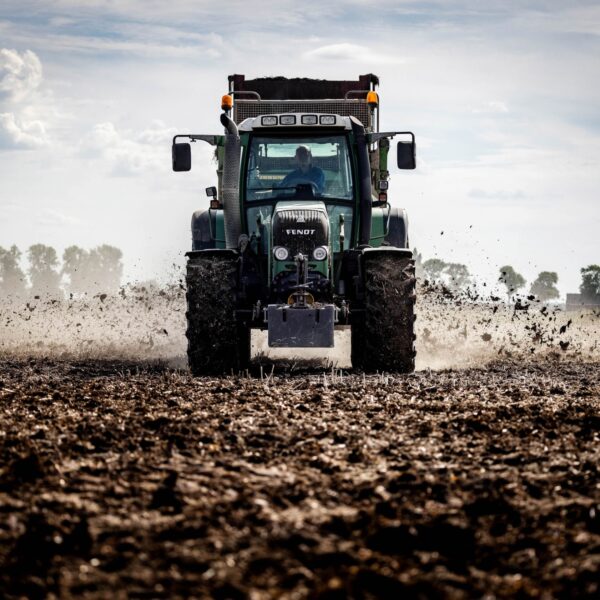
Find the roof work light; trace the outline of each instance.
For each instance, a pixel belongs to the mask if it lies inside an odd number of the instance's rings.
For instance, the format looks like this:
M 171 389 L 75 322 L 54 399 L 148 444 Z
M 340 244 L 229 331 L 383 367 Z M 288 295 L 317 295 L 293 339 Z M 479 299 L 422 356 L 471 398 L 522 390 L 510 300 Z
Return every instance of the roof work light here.
M 315 125 L 319 122 L 318 121 L 317 115 L 302 115 L 301 119 L 301 123 L 304 125 Z
M 295 125 L 296 123 L 296 116 L 294 115 L 284 115 L 280 116 L 279 121 L 281 125 Z

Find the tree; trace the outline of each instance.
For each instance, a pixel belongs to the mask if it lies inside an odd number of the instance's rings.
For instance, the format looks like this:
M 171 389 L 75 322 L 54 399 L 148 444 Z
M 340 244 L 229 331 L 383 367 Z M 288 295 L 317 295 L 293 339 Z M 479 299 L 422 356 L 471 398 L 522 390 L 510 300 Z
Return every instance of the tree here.
M 62 258 L 63 264 L 62 271 L 69 279 L 69 291 L 77 293 L 82 293 L 88 290 L 90 286 L 88 281 L 89 273 L 89 254 L 86 250 L 74 245 L 69 247 L 64 250 Z
M 530 293 L 538 297 L 543 302 L 559 297 L 559 291 L 556 286 L 558 280 L 558 276 L 556 272 L 543 271 L 539 273 L 536 279 L 532 284 L 530 289 Z
M 121 260 L 122 252 L 117 248 L 107 245 L 103 245 L 89 251 L 76 246 L 67 247 L 63 254 L 63 273 L 69 277 L 70 284 L 69 290 L 76 293 L 93 293 L 102 292 L 107 293 L 117 291 L 120 286 L 123 268 Z
M 31 291 L 35 294 L 47 294 L 58 295 L 60 292 L 60 287 L 61 273 L 57 270 L 58 264 L 58 260 L 56 252 L 54 248 L 41 244 L 34 244 L 28 250 L 28 254 L 29 268 L 28 272 L 31 285 Z
M 423 270 L 427 279 L 434 282 L 439 280 L 441 277 L 445 267 L 446 267 L 446 263 L 440 259 L 434 258 L 426 260 L 423 264 Z
M 505 285 L 507 289 L 507 295 L 510 299 L 511 294 L 524 287 L 526 283 L 526 281 L 522 275 L 516 272 L 512 266 L 507 265 L 500 268 L 500 274 L 499 281 Z
M 582 278 L 582 282 L 580 285 L 580 290 L 584 301 L 600 302 L 600 265 L 592 264 L 580 270 Z
M 110 292 L 118 291 L 121 281 L 123 266 L 121 261 L 123 254 L 121 250 L 113 246 L 107 245 L 102 245 L 90 252 L 90 259 L 96 274 L 96 281 L 101 291 Z
M 459 263 L 449 263 L 445 265 L 444 272 L 448 277 L 448 283 L 450 287 L 459 290 L 469 283 L 470 275 L 467 266 Z
M 26 289 L 25 275 L 21 269 L 19 264 L 22 254 L 15 244 L 8 251 L 0 246 L 0 291 L 5 295 L 14 295 L 18 296 L 24 294 Z

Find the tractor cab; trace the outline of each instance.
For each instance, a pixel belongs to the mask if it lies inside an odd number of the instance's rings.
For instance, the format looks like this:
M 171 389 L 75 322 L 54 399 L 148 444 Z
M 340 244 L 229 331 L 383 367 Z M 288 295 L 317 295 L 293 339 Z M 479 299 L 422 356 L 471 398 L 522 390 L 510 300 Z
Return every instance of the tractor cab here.
M 240 125 L 240 134 L 249 133 L 242 170 L 244 215 L 253 250 L 257 256 L 267 257 L 267 266 L 271 276 L 271 290 L 275 300 L 284 302 L 291 301 L 298 285 L 296 256 L 306 257 L 306 291 L 310 293 L 309 302 L 330 299 L 335 283 L 334 267 L 344 249 L 351 248 L 353 217 L 356 203 L 355 174 L 351 151 L 351 130 L 348 118 L 328 114 L 324 130 L 319 128 L 318 115 L 297 113 L 251 118 Z

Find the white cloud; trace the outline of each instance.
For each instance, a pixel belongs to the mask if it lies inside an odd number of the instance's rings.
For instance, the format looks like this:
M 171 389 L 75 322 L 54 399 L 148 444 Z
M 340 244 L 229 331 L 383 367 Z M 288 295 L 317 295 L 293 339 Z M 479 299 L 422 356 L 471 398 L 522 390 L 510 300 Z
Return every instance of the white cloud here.
M 204 0 L 180 0 L 168 3 L 158 0 L 122 0 L 118 2 L 107 0 L 87 0 L 83 3 L 79 0 L 55 0 L 53 3 L 57 12 L 84 18 L 99 15 L 122 19 L 134 19 L 157 23 L 161 23 L 170 20 L 183 23 L 187 23 L 193 20 L 200 23 L 218 19 L 229 23 L 252 22 L 262 24 L 275 22 L 277 27 L 298 26 L 307 23 L 312 23 L 320 18 L 338 13 L 340 8 L 330 6 L 326 3 L 315 0 L 309 0 L 301 4 L 294 0 L 263 0 L 259 2 L 249 2 L 245 0 L 229 0 L 225 13 L 221 4 Z M 27 0 L 20 0 L 20 4 Z
M 396 59 L 388 55 L 377 53 L 365 46 L 349 43 L 339 43 L 319 47 L 303 54 L 304 58 L 310 60 L 337 61 L 367 62 L 384 63 L 396 63 L 405 62 L 401 59 Z
M 212 46 L 207 42 L 200 43 L 194 40 L 178 43 L 173 39 L 154 39 L 151 29 L 142 39 L 117 39 L 108 37 L 58 34 L 47 35 L 45 42 L 47 46 L 58 52 L 74 52 L 94 55 L 98 53 L 113 54 L 121 54 L 129 57 L 133 55 L 146 58 L 177 59 L 196 57 L 201 54 L 210 58 L 216 58 L 221 56 L 221 50 Z M 36 41 L 31 37 L 26 37 L 24 41 L 30 45 Z
M 61 211 L 50 208 L 41 208 L 34 213 L 33 220 L 33 224 L 45 227 L 55 227 L 76 225 L 82 222 L 78 218 L 68 215 Z M 31 222 L 31 209 L 27 206 L 10 202 L 12 203 L 0 204 L 0 217 L 5 219 L 16 218 Z
M 320 47 L 305 53 L 305 57 L 310 58 L 333 60 L 355 60 L 358 56 L 363 56 L 369 52 L 368 47 L 347 43 L 339 43 Z
M 539 30 L 565 33 L 569 33 L 600 36 L 600 6 L 595 2 L 590 5 L 570 6 L 566 3 L 548 12 L 532 10 L 526 11 L 520 16 L 520 20 L 533 30 Z
M 113 123 L 109 122 L 96 124 L 91 132 L 84 141 L 84 147 L 90 150 L 101 152 L 105 149 L 118 144 L 120 140 L 117 132 Z
M 0 51 L 0 99 L 6 99 L 14 102 L 18 102 L 22 101 L 30 96 L 32 92 L 38 88 L 42 81 L 42 65 L 39 59 L 35 53 L 29 50 L 19 53 L 18 51 L 2 48 Z
M 30 50 L 20 52 L 2 47 L 0 51 L 0 149 L 9 149 L 38 148 L 48 143 L 47 126 L 43 113 L 47 112 L 48 108 L 39 93 L 39 89 L 43 79 L 43 72 L 42 65 L 37 55 Z
M 148 144 L 152 145 L 167 144 L 171 142 L 172 138 L 177 132 L 174 128 L 170 128 L 165 125 L 165 123 L 159 120 L 155 120 L 150 127 L 143 130 L 137 134 L 136 141 L 142 144 Z
M 154 121 L 151 126 L 141 131 L 136 132 L 129 130 L 118 130 L 112 122 L 104 122 L 95 125 L 90 133 L 84 139 L 81 146 L 87 158 L 104 160 L 113 176 L 132 176 L 144 173 L 167 171 L 170 163 L 169 150 L 169 143 L 177 131 L 173 128 L 169 128 L 161 121 Z
M 508 107 L 505 102 L 499 101 L 489 101 L 481 105 L 473 108 L 472 107 L 471 112 L 477 114 L 497 114 L 508 113 L 509 111 Z
M 74 24 L 78 21 L 72 18 L 61 16 L 57 16 L 49 19 L 48 24 L 55 27 L 60 27 L 69 26 Z
M 26 121 L 20 118 L 13 113 L 0 113 L 0 148 L 37 148 L 47 144 L 46 131 L 44 123 L 38 120 L 30 121 Z
M 82 221 L 72 216 L 70 216 L 56 210 L 50 209 L 42 209 L 39 214 L 36 214 L 35 219 L 36 224 L 42 227 L 60 227 L 77 225 Z

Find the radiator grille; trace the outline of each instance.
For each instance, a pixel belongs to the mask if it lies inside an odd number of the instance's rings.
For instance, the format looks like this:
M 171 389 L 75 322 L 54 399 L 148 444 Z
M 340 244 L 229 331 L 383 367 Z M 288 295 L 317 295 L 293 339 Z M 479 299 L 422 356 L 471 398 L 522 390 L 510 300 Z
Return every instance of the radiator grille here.
M 358 99 L 340 100 L 302 100 L 284 101 L 246 100 L 236 99 L 234 103 L 234 119 L 237 124 L 241 123 L 245 119 L 268 114 L 299 113 L 335 114 L 343 116 L 353 116 L 360 120 L 366 128 L 372 127 L 371 118 L 371 112 L 365 100 Z
M 328 245 L 329 231 L 329 224 L 328 217 L 322 211 L 306 209 L 300 210 L 282 210 L 275 213 L 273 220 L 273 246 L 282 246 L 288 249 L 292 258 L 300 252 L 305 255 L 311 256 L 314 249 L 318 246 Z

